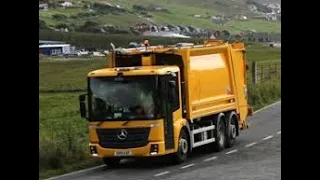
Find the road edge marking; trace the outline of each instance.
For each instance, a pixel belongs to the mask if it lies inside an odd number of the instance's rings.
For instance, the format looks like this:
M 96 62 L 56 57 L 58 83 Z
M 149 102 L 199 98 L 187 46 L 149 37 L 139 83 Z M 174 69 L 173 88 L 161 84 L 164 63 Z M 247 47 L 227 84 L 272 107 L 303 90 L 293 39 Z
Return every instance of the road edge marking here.
M 53 180 L 58 178 L 62 178 L 63 177 L 72 175 L 85 172 L 88 171 L 90 171 L 104 167 L 106 165 L 99 165 L 101 166 L 97 166 L 90 168 L 76 171 L 65 174 L 59 175 L 60 176 L 55 176 L 50 178 L 44 179 L 47 180 Z
M 211 161 L 217 159 L 219 157 L 216 156 L 215 156 L 202 160 L 205 162 Z
M 255 114 L 259 112 L 269 108 L 279 103 L 281 103 L 281 100 L 280 100 L 276 102 L 264 107 L 257 110 L 258 111 L 253 112 L 253 114 Z
M 154 177 L 158 177 L 163 175 L 168 174 L 171 172 L 169 171 L 165 171 L 154 175 Z
M 185 169 L 191 167 L 195 165 L 194 163 L 190 164 L 189 164 L 182 167 L 179 169 Z
M 247 148 L 253 146 L 257 144 L 256 142 L 253 142 L 244 146 Z
M 269 136 L 268 136 L 262 139 L 264 141 L 270 139 L 274 137 L 275 136 L 271 135 Z
M 225 153 L 226 155 L 231 154 L 239 151 L 237 150 L 239 149 L 235 149 L 233 150 L 232 150 L 228 152 Z

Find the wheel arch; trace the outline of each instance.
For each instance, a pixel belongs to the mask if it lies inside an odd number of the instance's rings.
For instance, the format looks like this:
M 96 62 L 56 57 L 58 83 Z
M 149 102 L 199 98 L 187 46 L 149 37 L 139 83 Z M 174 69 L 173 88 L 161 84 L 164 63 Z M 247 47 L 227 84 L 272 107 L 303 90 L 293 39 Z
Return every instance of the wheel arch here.
M 192 152 L 193 141 L 192 141 L 193 139 L 191 131 L 191 128 L 188 120 L 186 119 L 181 119 L 180 121 L 176 122 L 175 123 L 175 129 L 174 127 L 175 133 L 174 132 L 175 136 L 175 144 L 176 142 L 177 144 L 178 138 L 180 135 L 181 131 L 185 131 L 186 135 L 187 134 L 189 146 L 189 152 Z M 175 149 L 178 147 L 178 144 L 175 145 L 176 148 Z
M 215 117 L 215 123 L 216 125 L 220 123 L 220 120 L 224 121 L 224 122 L 226 126 L 226 117 L 225 113 L 221 112 L 222 113 L 218 113 Z

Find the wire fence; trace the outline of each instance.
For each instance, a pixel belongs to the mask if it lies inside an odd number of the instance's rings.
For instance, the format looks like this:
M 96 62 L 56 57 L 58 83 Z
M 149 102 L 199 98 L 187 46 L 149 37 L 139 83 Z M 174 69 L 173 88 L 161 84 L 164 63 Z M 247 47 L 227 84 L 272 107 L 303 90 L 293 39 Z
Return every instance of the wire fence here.
M 267 81 L 277 77 L 281 78 L 281 60 L 271 60 L 267 61 L 253 61 L 251 67 L 252 68 L 251 77 L 252 84 L 255 85 L 259 83 Z

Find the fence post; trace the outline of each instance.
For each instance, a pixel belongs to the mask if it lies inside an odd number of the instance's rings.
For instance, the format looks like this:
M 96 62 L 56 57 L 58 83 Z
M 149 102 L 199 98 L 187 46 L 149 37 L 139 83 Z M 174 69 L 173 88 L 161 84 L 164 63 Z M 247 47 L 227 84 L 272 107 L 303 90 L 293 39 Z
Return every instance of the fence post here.
M 253 85 L 256 85 L 257 83 L 258 73 L 257 68 L 257 64 L 254 60 L 252 63 L 252 79 Z
M 273 64 L 269 64 L 269 70 L 268 75 L 269 81 L 271 79 L 272 67 L 271 65 Z
M 261 66 L 261 71 L 260 69 L 261 77 L 260 81 L 263 82 L 264 80 L 264 68 L 265 67 Z

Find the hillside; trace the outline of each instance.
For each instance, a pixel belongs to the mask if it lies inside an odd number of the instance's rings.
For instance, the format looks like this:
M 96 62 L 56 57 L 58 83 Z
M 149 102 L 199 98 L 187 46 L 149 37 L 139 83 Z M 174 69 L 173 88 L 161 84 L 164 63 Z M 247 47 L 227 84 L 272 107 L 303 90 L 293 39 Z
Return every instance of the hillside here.
M 66 28 L 70 31 L 82 31 L 91 32 L 98 31 L 102 28 L 106 29 L 112 27 L 114 32 L 121 33 L 130 33 L 130 27 L 139 22 L 151 23 L 159 25 L 173 25 L 194 26 L 203 29 L 207 28 L 225 30 L 235 33 L 246 30 L 254 30 L 258 32 L 274 32 L 279 33 L 281 30 L 281 20 L 268 21 L 261 18 L 261 14 L 255 13 L 249 10 L 248 6 L 248 2 L 260 2 L 260 4 L 256 5 L 259 10 L 267 8 L 261 4 L 261 2 L 265 2 L 268 0 L 177 0 L 163 0 L 159 1 L 153 0 L 112 0 L 104 1 L 94 0 L 88 1 L 70 0 L 72 7 L 60 8 L 53 8 L 57 1 L 49 0 L 49 9 L 39 11 L 39 20 L 42 22 L 40 26 L 60 28 Z M 212 16 L 224 17 L 224 19 L 212 20 Z M 246 20 L 242 20 L 236 19 L 241 15 L 246 16 Z M 89 27 L 98 27 L 99 30 L 90 28 Z M 280 4 L 280 0 L 273 0 Z

